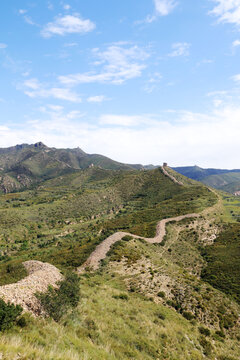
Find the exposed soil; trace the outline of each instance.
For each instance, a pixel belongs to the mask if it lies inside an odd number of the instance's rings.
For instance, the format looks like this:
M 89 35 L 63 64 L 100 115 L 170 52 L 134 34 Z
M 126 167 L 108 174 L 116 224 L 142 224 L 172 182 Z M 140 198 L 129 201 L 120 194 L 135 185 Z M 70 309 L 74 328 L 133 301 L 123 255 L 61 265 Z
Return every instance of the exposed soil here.
M 0 288 L 0 298 L 3 298 L 4 301 L 12 303 L 16 305 L 21 305 L 24 310 L 31 313 L 36 316 L 42 315 L 44 314 L 41 308 L 41 306 L 38 300 L 35 296 L 35 292 L 46 292 L 49 285 L 56 286 L 59 281 L 63 279 L 63 277 L 58 269 L 54 266 L 50 264 L 37 261 L 27 261 L 23 263 L 29 274 L 28 276 L 16 283 L 2 286 Z

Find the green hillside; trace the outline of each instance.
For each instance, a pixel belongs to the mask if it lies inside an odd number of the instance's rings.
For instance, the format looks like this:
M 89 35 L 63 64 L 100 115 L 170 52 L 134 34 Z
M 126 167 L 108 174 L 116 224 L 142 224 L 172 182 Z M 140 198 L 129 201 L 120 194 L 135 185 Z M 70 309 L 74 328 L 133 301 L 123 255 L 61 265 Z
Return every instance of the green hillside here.
M 158 169 L 147 171 L 112 171 L 94 167 L 46 181 L 36 189 L 20 193 L 1 195 L 0 200 L 0 223 L 2 235 L 1 248 L 6 258 L 11 257 L 35 258 L 52 262 L 57 265 L 78 266 L 85 260 L 96 244 L 109 234 L 120 230 L 129 231 L 140 236 L 154 236 L 157 223 L 160 219 L 200 211 L 216 201 L 215 195 L 203 186 L 198 184 L 184 187 L 175 184 Z
M 0 191 L 7 193 L 34 187 L 41 182 L 68 173 L 74 173 L 76 170 L 85 169 L 91 166 L 97 166 L 104 169 L 115 170 L 125 170 L 142 169 L 143 165 L 130 165 L 117 162 L 107 157 L 96 154 L 88 154 L 79 148 L 73 149 L 63 149 L 49 148 L 41 142 L 32 145 L 24 144 L 8 148 L 0 149 Z
M 65 275 L 69 271 L 74 271 L 84 263 L 95 248 L 109 236 L 119 231 L 124 231 L 142 237 L 154 238 L 159 220 L 197 212 L 199 216 L 169 223 L 163 242 L 159 244 L 151 244 L 142 239 L 128 236 L 113 245 L 97 271 L 80 274 L 80 299 L 77 308 L 65 312 L 62 318 L 57 323 L 52 319 L 24 315 L 24 321 L 6 332 L 0 332 L 0 351 L 5 359 L 13 359 L 17 356 L 23 359 L 125 359 L 198 360 L 202 359 L 237 360 L 239 348 L 239 255 L 239 228 L 237 220 L 230 226 L 226 221 L 234 216 L 232 198 L 225 197 L 223 201 L 220 193 L 210 191 L 205 185 L 187 178 L 167 167 L 168 174 L 184 185 L 179 185 L 163 173 L 162 168 L 150 170 L 116 170 L 95 166 L 77 169 L 77 158 L 69 151 L 57 152 L 53 157 L 54 149 L 46 153 L 36 150 L 36 154 L 23 160 L 21 165 L 41 180 L 28 189 L 0 195 L 0 286 L 17 282 L 28 275 L 21 262 L 28 260 L 37 260 L 56 265 Z M 71 162 L 71 172 L 64 166 Z M 53 302 L 53 306 L 58 306 L 58 302 Z

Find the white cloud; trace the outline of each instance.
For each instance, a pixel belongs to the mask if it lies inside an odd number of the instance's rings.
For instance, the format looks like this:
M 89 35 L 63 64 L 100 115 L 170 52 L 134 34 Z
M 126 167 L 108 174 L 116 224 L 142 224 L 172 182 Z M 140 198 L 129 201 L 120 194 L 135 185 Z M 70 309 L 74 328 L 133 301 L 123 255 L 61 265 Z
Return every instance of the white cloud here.
M 82 101 L 80 97 L 74 92 L 67 88 L 53 87 L 50 88 L 46 87 L 42 84 L 36 79 L 29 79 L 25 81 L 24 81 L 23 85 L 24 93 L 28 96 L 32 98 L 53 98 L 78 103 Z
M 233 76 L 232 79 L 236 82 L 240 82 L 240 74 L 237 74 Z
M 102 66 L 102 70 L 99 72 L 93 71 L 95 72 L 81 73 L 68 75 L 59 77 L 60 82 L 67 85 L 75 85 L 85 83 L 106 83 L 121 84 L 131 79 L 139 77 L 142 75 L 142 71 L 147 67 L 143 62 L 150 56 L 146 51 L 135 45 L 135 46 L 126 47 L 126 46 L 120 44 L 115 44 L 108 47 L 105 51 L 101 51 L 98 49 L 93 49 L 93 55 L 98 60 L 94 63 L 96 67 Z
M 216 5 L 210 13 L 211 14 L 217 17 L 219 22 L 226 23 L 230 23 L 239 26 L 240 24 L 240 0 L 211 0 L 216 3 Z
M 25 15 L 24 18 L 25 22 L 30 25 L 37 25 L 32 19 L 30 16 Z
M 174 8 L 175 8 L 177 4 L 176 1 L 172 0 L 154 0 L 156 11 L 160 16 L 165 16 L 172 12 Z
M 103 95 L 97 95 L 99 96 L 94 96 L 88 97 L 87 101 L 90 103 L 100 103 L 106 100 L 106 97 Z
M 183 57 L 189 56 L 190 53 L 189 52 L 191 45 L 191 44 L 184 42 L 183 43 L 179 42 L 180 43 L 175 43 L 172 45 L 172 49 L 173 51 L 168 55 L 171 57 L 172 57 L 185 56 Z
M 75 14 L 76 15 L 72 15 L 60 16 L 55 19 L 56 20 L 45 25 L 41 32 L 41 35 L 46 38 L 50 38 L 54 35 L 58 35 L 62 36 L 73 33 L 83 34 L 94 30 L 96 26 L 93 22 L 88 19 L 84 20 L 79 15 Z
M 160 16 L 166 16 L 170 14 L 174 9 L 177 5 L 177 2 L 174 0 L 154 0 L 155 12 L 153 15 L 148 15 L 144 21 L 138 21 L 135 23 L 139 23 L 141 24 L 142 22 L 151 23 L 155 21 Z
M 5 132 L 10 130 L 8 127 L 4 126 L 0 126 L 0 132 Z
M 233 47 L 237 47 L 240 46 L 240 40 L 235 40 L 232 44 Z
M 1 146 L 7 146 L 25 142 L 31 143 L 41 140 L 49 146 L 60 147 L 80 147 L 88 153 L 100 153 L 122 162 L 133 163 L 149 163 L 160 164 L 165 160 L 172 166 L 198 164 L 204 167 L 238 168 L 240 147 L 239 141 L 240 125 L 240 107 L 228 106 L 215 109 L 209 114 L 201 114 L 184 111 L 163 112 L 157 115 L 104 115 L 99 118 L 99 124 L 91 125 L 87 116 L 83 114 L 72 114 L 57 111 L 42 113 L 43 118 L 37 118 L 20 126 L 0 128 Z
M 162 81 L 162 77 L 164 76 L 158 72 L 154 72 L 156 73 L 152 74 L 146 83 L 144 89 L 147 93 L 151 93 L 157 88 L 159 83 Z
M 135 116 L 122 115 L 108 114 L 104 114 L 106 115 L 101 115 L 99 120 L 99 124 L 104 125 L 108 125 L 126 127 L 132 127 L 149 124 L 148 125 L 155 123 L 154 122 L 153 118 L 149 115 L 139 116 L 135 115 Z
M 19 9 L 19 14 L 23 15 L 23 14 L 27 13 L 27 10 L 23 9 Z
M 38 79 L 34 78 L 30 79 L 29 79 L 24 82 L 24 86 L 33 90 L 36 90 L 40 88 L 41 86 L 40 81 L 39 83 Z
M 0 49 L 4 49 L 7 48 L 7 44 L 3 43 L 0 43 Z
M 72 7 L 68 4 L 66 4 L 63 6 L 64 10 L 70 10 L 71 8 Z

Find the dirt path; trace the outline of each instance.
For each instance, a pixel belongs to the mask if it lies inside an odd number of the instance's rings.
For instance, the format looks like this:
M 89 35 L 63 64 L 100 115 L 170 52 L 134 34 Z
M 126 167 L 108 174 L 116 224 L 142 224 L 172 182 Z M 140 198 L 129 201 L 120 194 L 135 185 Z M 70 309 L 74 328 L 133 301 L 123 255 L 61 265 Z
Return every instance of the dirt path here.
M 161 220 L 157 225 L 156 234 L 155 238 L 146 238 L 124 232 L 117 232 L 110 236 L 106 239 L 100 244 L 99 244 L 86 261 L 82 266 L 78 268 L 78 273 L 80 274 L 84 272 L 86 268 L 90 268 L 92 270 L 97 270 L 99 266 L 101 261 L 105 258 L 112 245 L 121 240 L 124 236 L 129 235 L 134 238 L 138 238 L 143 239 L 148 242 L 153 244 L 154 243 L 162 243 L 163 239 L 166 234 L 166 224 L 172 221 L 180 221 L 187 218 L 199 217 L 199 214 L 193 213 L 191 214 L 183 215 L 176 217 Z

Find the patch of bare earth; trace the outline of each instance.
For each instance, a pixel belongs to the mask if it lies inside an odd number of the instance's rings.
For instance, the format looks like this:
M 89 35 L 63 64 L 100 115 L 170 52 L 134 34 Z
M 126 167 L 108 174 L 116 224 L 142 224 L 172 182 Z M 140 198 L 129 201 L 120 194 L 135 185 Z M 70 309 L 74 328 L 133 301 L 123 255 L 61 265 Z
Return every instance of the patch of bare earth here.
M 44 314 L 39 301 L 34 294 L 38 292 L 42 293 L 48 291 L 48 285 L 57 286 L 57 283 L 63 279 L 63 277 L 58 269 L 54 266 L 50 264 L 31 260 L 33 261 L 27 261 L 23 263 L 29 275 L 16 283 L 2 286 L 0 288 L 0 296 L 5 302 L 9 302 L 17 305 L 21 305 L 25 312 L 30 312 L 36 316 L 42 315 Z

